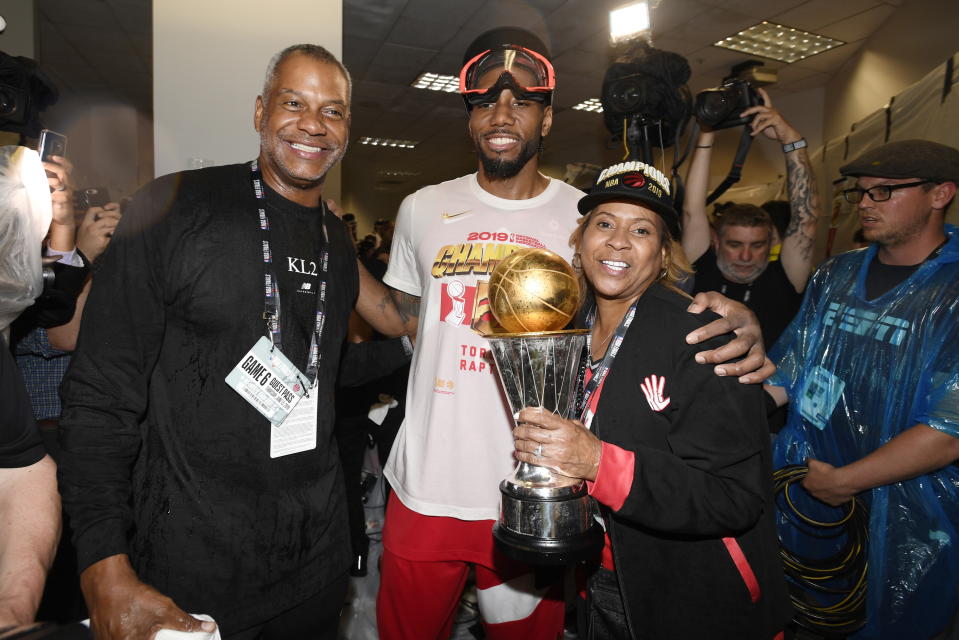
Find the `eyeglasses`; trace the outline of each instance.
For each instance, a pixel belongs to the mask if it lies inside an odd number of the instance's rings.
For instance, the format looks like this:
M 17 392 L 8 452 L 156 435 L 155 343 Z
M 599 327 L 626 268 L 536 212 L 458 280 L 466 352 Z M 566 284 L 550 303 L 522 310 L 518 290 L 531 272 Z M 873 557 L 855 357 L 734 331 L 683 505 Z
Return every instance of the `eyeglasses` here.
M 484 51 L 467 62 L 461 70 L 459 78 L 459 92 L 470 101 L 486 99 L 497 96 L 504 88 L 510 88 L 516 93 L 521 93 L 529 97 L 542 97 L 555 89 L 555 77 L 552 65 L 545 57 L 534 51 L 519 46 L 505 45 L 503 47 Z M 502 68 L 503 72 L 491 77 L 487 72 Z M 526 82 L 517 77 L 517 72 L 523 78 Z
M 924 180 L 909 183 L 886 185 L 878 185 L 868 189 L 856 188 L 847 189 L 842 191 L 843 196 L 846 201 L 853 204 L 857 204 L 862 201 L 863 197 L 868 194 L 869 198 L 874 202 L 882 202 L 887 201 L 891 198 L 892 192 L 900 189 L 913 187 L 931 183 L 931 180 Z

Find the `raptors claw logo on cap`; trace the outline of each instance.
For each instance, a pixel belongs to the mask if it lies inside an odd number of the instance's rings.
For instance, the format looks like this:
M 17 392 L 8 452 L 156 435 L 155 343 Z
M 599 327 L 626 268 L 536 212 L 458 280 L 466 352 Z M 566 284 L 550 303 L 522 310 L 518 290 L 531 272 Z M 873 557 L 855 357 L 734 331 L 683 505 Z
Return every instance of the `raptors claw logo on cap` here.
M 646 181 L 644 175 L 638 172 L 630 172 L 623 176 L 622 183 L 629 187 L 638 189 L 643 187 Z

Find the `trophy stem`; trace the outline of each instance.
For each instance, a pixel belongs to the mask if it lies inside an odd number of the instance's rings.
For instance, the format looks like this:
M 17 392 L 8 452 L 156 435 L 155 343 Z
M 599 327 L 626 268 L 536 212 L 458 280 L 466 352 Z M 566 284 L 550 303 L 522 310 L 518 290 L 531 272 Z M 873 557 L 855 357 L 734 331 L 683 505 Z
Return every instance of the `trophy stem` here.
M 500 518 L 494 529 L 494 536 L 502 551 L 514 558 L 530 564 L 566 564 L 586 555 L 597 553 L 603 544 L 603 533 L 593 516 L 594 507 L 583 480 L 564 476 L 537 465 L 521 462 L 512 475 L 501 483 L 501 503 Z M 514 415 L 524 407 L 541 407 L 563 418 L 569 418 L 575 397 L 576 383 L 585 342 L 585 330 L 530 334 L 492 335 L 488 337 L 499 375 Z

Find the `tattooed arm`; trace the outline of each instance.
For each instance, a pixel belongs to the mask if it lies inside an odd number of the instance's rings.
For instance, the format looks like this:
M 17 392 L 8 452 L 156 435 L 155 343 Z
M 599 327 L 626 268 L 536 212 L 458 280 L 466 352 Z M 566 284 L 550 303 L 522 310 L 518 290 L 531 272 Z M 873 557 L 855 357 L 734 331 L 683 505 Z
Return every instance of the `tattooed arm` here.
M 362 318 L 380 333 L 393 337 L 405 335 L 415 338 L 418 322 L 420 298 L 386 286 L 374 278 L 358 260 L 360 283 L 359 295 L 356 304 L 356 310 Z
M 789 224 L 786 230 L 780 257 L 784 271 L 797 292 L 803 292 L 813 267 L 813 256 L 817 223 L 820 213 L 820 198 L 806 148 L 802 148 L 785 154 L 787 169 L 787 181 L 791 215 Z
M 798 293 L 804 290 L 812 269 L 817 219 L 821 212 L 819 195 L 807 150 L 803 148 L 786 153 L 787 185 L 791 215 L 789 224 L 784 235 L 780 258 L 784 271 Z M 763 89 L 759 89 L 765 105 L 753 107 L 744 111 L 743 115 L 756 114 L 751 125 L 753 136 L 761 132 L 768 137 L 784 144 L 796 142 L 802 138 L 801 134 L 785 120 L 781 114 L 772 106 L 767 93 Z

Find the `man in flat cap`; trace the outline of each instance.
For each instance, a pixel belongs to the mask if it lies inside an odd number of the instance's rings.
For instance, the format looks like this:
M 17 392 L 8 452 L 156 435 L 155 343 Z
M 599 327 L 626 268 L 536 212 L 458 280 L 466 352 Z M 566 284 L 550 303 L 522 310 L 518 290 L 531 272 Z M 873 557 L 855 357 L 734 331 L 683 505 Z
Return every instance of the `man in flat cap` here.
M 892 142 L 870 151 L 840 169 L 843 175 L 856 178 L 856 186 L 842 192 L 847 201 L 856 205 L 868 247 L 833 257 L 820 267 L 810 281 L 800 312 L 769 355 L 780 368 L 765 389 L 781 404 L 792 400 L 789 422 L 777 439 L 774 455 L 777 468 L 787 464 L 809 465 L 802 490 L 790 494 L 803 512 L 820 521 L 835 521 L 838 512 L 823 505 L 841 506 L 859 495 L 869 508 L 868 576 L 864 638 L 941 638 L 955 612 L 959 582 L 959 468 L 953 464 L 959 457 L 959 229 L 944 223 L 945 211 L 954 197 L 959 176 L 959 150 L 924 140 Z M 804 556 L 827 557 L 836 541 L 813 537 L 783 516 L 779 526 L 785 545 Z

